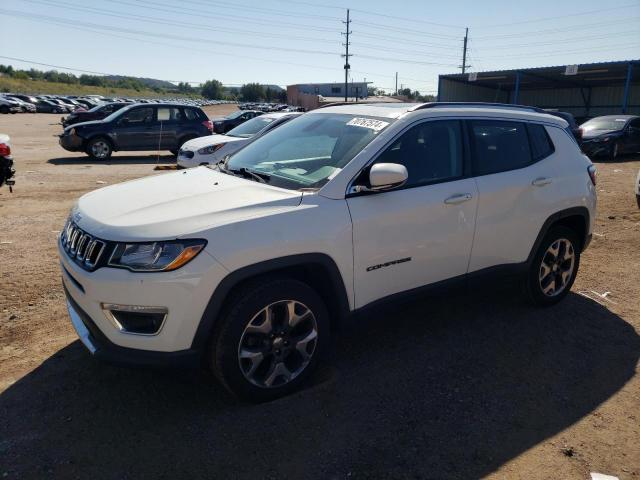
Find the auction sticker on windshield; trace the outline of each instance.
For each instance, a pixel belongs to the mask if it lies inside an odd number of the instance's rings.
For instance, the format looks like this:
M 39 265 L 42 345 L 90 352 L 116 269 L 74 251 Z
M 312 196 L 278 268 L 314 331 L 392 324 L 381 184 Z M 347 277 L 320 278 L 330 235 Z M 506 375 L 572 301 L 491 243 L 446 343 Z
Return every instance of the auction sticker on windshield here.
M 385 128 L 389 123 L 384 121 L 373 119 L 356 117 L 349 121 L 346 125 L 355 126 L 366 128 L 373 130 L 377 132 Z

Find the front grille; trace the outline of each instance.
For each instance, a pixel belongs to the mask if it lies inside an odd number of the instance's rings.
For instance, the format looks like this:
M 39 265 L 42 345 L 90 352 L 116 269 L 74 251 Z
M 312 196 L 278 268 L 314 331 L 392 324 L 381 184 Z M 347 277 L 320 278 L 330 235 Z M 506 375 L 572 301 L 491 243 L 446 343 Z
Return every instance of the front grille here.
M 194 152 L 192 151 L 186 150 L 182 150 L 182 148 L 179 152 L 179 156 L 180 156 L 184 157 L 188 159 L 192 159 L 194 156 Z
M 73 221 L 68 221 L 61 235 L 60 241 L 63 248 L 73 261 L 87 270 L 94 270 L 100 259 L 107 243 L 90 235 L 82 230 Z

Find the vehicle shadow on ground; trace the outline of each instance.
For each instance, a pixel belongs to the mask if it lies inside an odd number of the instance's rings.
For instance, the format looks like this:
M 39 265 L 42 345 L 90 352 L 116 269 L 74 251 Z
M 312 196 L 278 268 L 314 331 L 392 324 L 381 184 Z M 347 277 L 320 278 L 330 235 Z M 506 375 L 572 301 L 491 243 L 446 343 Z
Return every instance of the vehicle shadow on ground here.
M 640 354 L 640 338 L 629 324 L 599 304 L 573 293 L 558 306 L 542 310 L 527 306 L 513 295 L 476 295 L 455 298 L 438 297 L 384 312 L 345 327 L 335 338 L 328 362 L 308 389 L 266 405 L 235 404 L 201 371 L 155 371 L 109 366 L 91 359 L 78 341 L 61 350 L 0 395 L 0 452 L 8 478 L 54 476 L 60 478 L 384 478 L 480 478 L 531 447 L 575 423 L 617 392 L 633 376 Z
M 49 159 L 47 163 L 55 165 L 80 165 L 84 164 L 97 165 L 126 164 L 176 164 L 176 157 L 173 155 L 159 155 L 155 154 L 145 155 L 121 155 L 115 154 L 107 160 L 101 160 L 93 159 L 86 155 L 80 155 L 76 157 L 62 157 Z

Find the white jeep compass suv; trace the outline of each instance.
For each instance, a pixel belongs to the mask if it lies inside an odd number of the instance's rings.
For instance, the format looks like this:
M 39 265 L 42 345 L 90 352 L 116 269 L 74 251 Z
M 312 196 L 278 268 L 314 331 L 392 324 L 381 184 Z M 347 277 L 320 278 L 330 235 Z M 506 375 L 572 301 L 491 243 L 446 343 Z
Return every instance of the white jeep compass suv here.
M 74 207 L 58 242 L 70 317 L 84 345 L 97 357 L 128 363 L 180 365 L 205 360 L 224 386 L 239 396 L 264 401 L 293 391 L 311 374 L 329 340 L 330 328 L 340 319 L 407 294 L 422 295 L 430 288 L 500 273 L 520 276 L 529 299 L 541 306 L 557 303 L 568 293 L 577 274 L 580 256 L 591 238 L 596 206 L 595 167 L 580 151 L 565 121 L 536 109 L 506 105 L 433 103 L 429 104 L 359 104 L 329 106 L 298 117 L 254 141 L 220 164 L 145 178 L 103 188 L 82 196 Z

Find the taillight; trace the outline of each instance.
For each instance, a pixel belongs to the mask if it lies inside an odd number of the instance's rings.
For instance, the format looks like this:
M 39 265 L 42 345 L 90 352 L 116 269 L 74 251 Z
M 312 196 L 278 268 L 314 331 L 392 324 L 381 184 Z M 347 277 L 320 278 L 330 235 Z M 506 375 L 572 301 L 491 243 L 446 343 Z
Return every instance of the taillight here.
M 10 146 L 6 144 L 2 143 L 0 143 L 0 156 L 2 156 L 6 157 L 10 156 L 11 152 Z
M 211 134 L 213 134 L 214 129 L 213 126 L 213 122 L 210 120 L 205 120 L 207 121 L 203 121 L 202 124 L 203 125 L 208 129 Z
M 582 128 L 578 128 L 577 131 L 577 138 L 580 140 L 584 139 L 583 138 L 583 133 L 584 133 Z
M 597 170 L 595 166 L 594 165 L 590 165 L 588 168 L 588 173 L 591 180 L 594 186 L 596 185 L 597 181 Z

